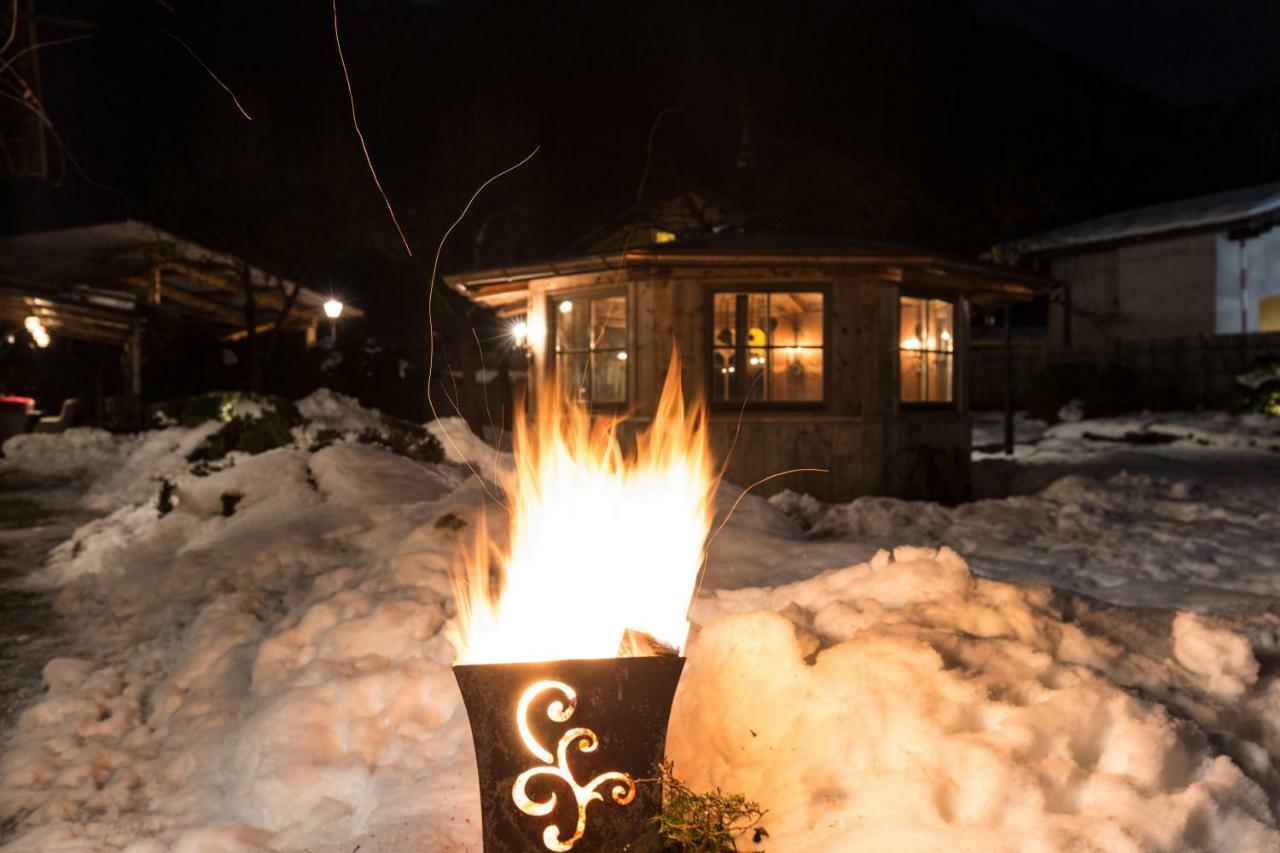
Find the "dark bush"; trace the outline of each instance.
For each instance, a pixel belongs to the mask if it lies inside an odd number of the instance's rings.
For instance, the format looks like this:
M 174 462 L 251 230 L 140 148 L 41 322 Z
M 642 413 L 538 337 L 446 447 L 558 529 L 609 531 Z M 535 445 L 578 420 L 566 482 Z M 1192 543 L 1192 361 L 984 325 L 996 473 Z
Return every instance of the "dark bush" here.
M 263 409 L 261 416 L 235 415 L 226 420 L 223 427 L 207 438 L 205 442 L 188 457 L 189 462 L 209 461 L 222 458 L 234 450 L 253 455 L 290 444 L 293 440 L 292 429 L 304 422 L 294 403 L 282 398 L 258 395 L 241 399 L 249 399 L 262 405 Z M 232 409 L 228 407 L 219 410 L 223 413 L 229 413 Z
M 220 495 L 221 507 L 221 515 L 224 517 L 230 517 L 234 514 L 237 507 L 245 495 L 234 492 L 225 492 Z
M 1237 378 L 1237 385 L 1228 404 L 1228 410 L 1236 414 L 1251 413 L 1260 413 L 1280 417 L 1280 356 L 1263 356 L 1254 361 L 1248 372 Z
M 389 416 L 383 414 L 381 428 L 369 428 L 360 433 L 357 440 L 363 443 L 382 447 L 395 453 L 420 462 L 429 463 L 438 463 L 444 460 L 443 449 L 439 441 L 421 425 Z
M 172 511 L 175 506 L 173 498 L 176 488 L 175 483 L 165 478 L 162 482 L 157 502 L 158 516 L 163 517 Z

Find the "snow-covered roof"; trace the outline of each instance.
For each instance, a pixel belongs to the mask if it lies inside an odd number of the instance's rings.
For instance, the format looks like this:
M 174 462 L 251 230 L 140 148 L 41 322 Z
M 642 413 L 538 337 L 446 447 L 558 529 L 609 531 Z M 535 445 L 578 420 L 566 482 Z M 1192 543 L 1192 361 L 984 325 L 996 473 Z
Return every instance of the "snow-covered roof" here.
M 118 343 L 129 336 L 132 318 L 145 303 L 149 314 L 176 312 L 238 335 L 244 327 L 244 288 L 239 276 L 240 260 L 144 222 L 129 220 L 80 227 L 0 237 L 0 319 L 19 322 L 34 312 L 49 325 L 67 336 Z M 260 320 L 268 323 L 286 309 L 284 327 L 297 329 L 323 319 L 322 307 L 327 296 L 304 287 L 297 290 L 293 304 L 288 304 L 286 293 L 294 291 L 292 282 L 250 263 L 246 266 L 254 287 Z M 361 317 L 360 309 L 347 305 L 346 316 Z
M 1010 257 L 1057 251 L 1096 244 L 1132 241 L 1170 233 L 1219 228 L 1240 225 L 1261 230 L 1280 223 L 1280 182 L 1264 184 L 1118 212 L 1054 229 L 1024 238 L 999 244 L 992 253 L 997 257 Z

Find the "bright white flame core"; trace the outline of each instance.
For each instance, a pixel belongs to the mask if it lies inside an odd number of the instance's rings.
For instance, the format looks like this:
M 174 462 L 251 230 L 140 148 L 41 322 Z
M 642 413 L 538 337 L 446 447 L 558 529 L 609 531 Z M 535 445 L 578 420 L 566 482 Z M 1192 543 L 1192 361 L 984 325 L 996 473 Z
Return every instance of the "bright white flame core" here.
M 344 310 L 344 305 L 341 301 L 334 299 L 329 299 L 324 302 L 323 309 L 326 316 L 331 319 L 338 319 Z
M 626 629 L 636 629 L 675 649 L 683 649 L 688 633 L 687 613 L 694 591 L 712 518 L 715 477 L 707 439 L 705 410 L 701 404 L 684 406 L 677 358 L 673 358 L 659 405 L 649 429 L 636 435 L 635 454 L 623 454 L 617 438 L 618 420 L 596 421 L 553 388 L 539 397 L 535 425 L 517 421 L 514 436 L 515 470 L 503 485 L 512 505 L 509 551 L 501 552 L 480 529 L 480 539 L 455 584 L 459 612 L 458 663 L 477 664 L 613 657 L 644 650 L 621 650 Z M 499 580 L 492 582 L 490 569 L 496 565 Z

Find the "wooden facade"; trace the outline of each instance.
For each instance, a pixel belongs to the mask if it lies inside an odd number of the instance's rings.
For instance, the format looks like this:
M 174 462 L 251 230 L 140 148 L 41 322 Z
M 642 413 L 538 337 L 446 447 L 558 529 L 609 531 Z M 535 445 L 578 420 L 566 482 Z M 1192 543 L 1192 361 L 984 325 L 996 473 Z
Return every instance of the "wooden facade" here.
M 684 389 L 710 398 L 712 442 L 721 459 L 728 453 L 727 479 L 743 486 L 792 468 L 819 468 L 827 473 L 801 472 L 777 477 L 757 487 L 764 495 L 788 488 L 833 501 L 873 494 L 958 501 L 968 497 L 970 433 L 966 381 L 968 313 L 972 305 L 1026 299 L 1050 286 L 1045 280 L 982 263 L 905 250 L 833 243 L 783 251 L 758 244 L 745 249 L 699 242 L 696 246 L 661 246 L 504 269 L 464 273 L 447 279 L 455 288 L 509 316 L 526 318 L 534 379 L 553 369 L 552 335 L 538 332 L 555 327 L 554 306 L 569 297 L 582 300 L 597 294 L 626 295 L 626 407 L 640 424 L 653 414 L 673 349 L 678 350 Z M 715 293 L 785 293 L 791 290 L 823 294 L 821 399 L 797 402 L 715 401 L 712 392 L 714 354 L 712 308 Z M 903 403 L 899 372 L 900 296 L 932 297 L 954 306 L 950 402 L 921 404 Z

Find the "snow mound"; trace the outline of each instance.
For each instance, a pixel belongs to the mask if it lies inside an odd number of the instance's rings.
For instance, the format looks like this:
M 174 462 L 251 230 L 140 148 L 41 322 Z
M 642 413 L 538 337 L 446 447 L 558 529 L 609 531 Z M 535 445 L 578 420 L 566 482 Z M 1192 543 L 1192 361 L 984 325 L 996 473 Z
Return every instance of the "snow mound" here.
M 60 433 L 27 433 L 13 436 L 4 442 L 5 468 L 44 477 L 78 476 L 98 471 L 117 463 L 136 438 L 132 436 L 122 437 L 101 429 L 86 427 L 75 427 Z
M 1278 516 L 1228 506 L 1200 487 L 1125 475 L 1105 480 L 1065 477 L 1043 494 L 948 509 L 875 497 L 833 507 L 790 493 L 767 501 L 726 486 L 717 497 L 717 534 L 667 744 L 677 772 L 696 790 L 717 786 L 761 801 L 770 851 L 1280 850 L 1280 679 L 1264 665 L 1280 647 L 1280 618 L 1264 613 L 1247 625 L 1199 615 L 1099 608 L 1048 587 L 983 580 L 969 568 L 1024 578 L 1061 571 L 1102 579 L 1158 570 L 1204 572 L 1221 554 L 1148 547 L 1186 527 L 1237 531 L 1253 547 Z M 465 712 L 450 670 L 454 610 L 448 572 L 482 512 L 497 537 L 504 518 L 458 462 L 508 464 L 456 422 L 449 422 L 451 462 L 423 465 L 380 448 L 340 441 L 318 450 L 302 443 L 247 456 L 233 452 L 218 471 L 183 465 L 201 430 L 174 428 L 120 441 L 86 488 L 116 510 L 82 528 L 56 550 L 42 578 L 57 589 L 56 608 L 91 641 L 91 659 L 55 659 L 44 668 L 45 696 L 23 713 L 0 758 L 0 823 L 12 836 L 4 851 L 224 851 L 479 850 L 478 793 Z M 303 403 L 318 420 L 355 428 L 350 399 L 316 394 Z M 154 499 L 160 478 L 173 483 L 172 508 L 162 516 Z M 1243 583 L 1261 583 L 1258 564 L 1233 563 Z M 874 548 L 898 539 L 929 547 Z M 965 547 L 967 561 L 941 542 Z
M 1202 678 L 1202 685 L 1206 691 L 1227 700 L 1242 697 L 1259 678 L 1259 666 L 1247 637 L 1229 629 L 1213 627 L 1205 618 L 1192 613 L 1179 613 L 1172 623 L 1175 659 L 1188 670 Z
M 695 640 L 676 704 L 668 746 L 678 773 L 695 787 L 741 791 L 768 808 L 769 849 L 792 851 L 965 850 L 1272 850 L 1280 844 L 1272 810 L 1277 790 L 1268 791 L 1213 745 L 1211 734 L 1134 687 L 1152 688 L 1163 677 L 1159 661 L 1140 659 L 1061 620 L 1046 588 L 1020 588 L 974 578 L 954 552 L 906 548 L 880 554 L 871 562 L 784 587 L 721 592 L 698 603 L 697 618 L 708 623 Z M 1210 643 L 1198 648 L 1200 667 L 1236 666 L 1241 650 Z M 1196 701 L 1211 701 L 1212 692 L 1195 692 Z
M 342 433 L 353 432 L 357 433 L 369 429 L 377 430 L 382 427 L 382 416 L 377 409 L 363 407 L 356 399 L 325 388 L 321 388 L 297 402 L 297 409 L 315 431 L 330 430 Z
M 1280 581 L 1274 549 L 1259 545 L 1280 538 L 1280 517 L 1273 483 L 1207 482 L 1121 472 L 1104 478 L 1075 474 L 1060 477 L 1038 494 L 972 502 L 952 507 L 885 497 L 863 497 L 847 503 L 826 504 L 786 491 L 769 499 L 775 508 L 793 515 L 807 531 L 806 549 L 837 555 L 843 543 L 852 561 L 868 558 L 875 550 L 904 544 L 928 547 L 948 546 L 963 554 L 975 571 L 985 577 L 1036 580 L 1126 605 L 1203 607 L 1245 596 L 1280 596 Z M 757 573 L 753 584 L 767 576 Z
M 465 466 L 480 476 L 492 482 L 497 482 L 502 472 L 509 469 L 511 464 L 511 455 L 497 450 L 473 432 L 461 417 L 445 417 L 430 422 L 426 425 L 429 432 L 439 440 L 448 460 Z

